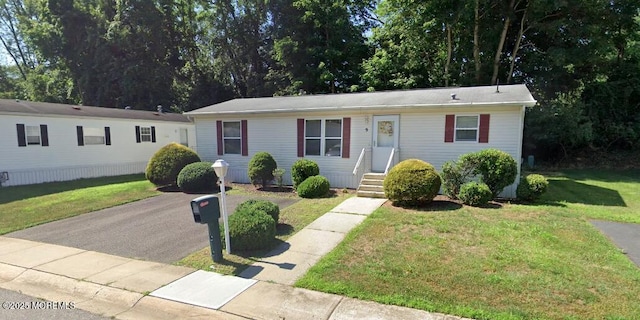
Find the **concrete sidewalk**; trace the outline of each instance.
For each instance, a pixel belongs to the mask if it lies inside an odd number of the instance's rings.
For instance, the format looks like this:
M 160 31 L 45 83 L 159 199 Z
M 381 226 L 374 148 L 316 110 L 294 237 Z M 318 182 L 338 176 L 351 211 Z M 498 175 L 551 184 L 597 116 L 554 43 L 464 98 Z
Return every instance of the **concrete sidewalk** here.
M 181 318 L 214 319 L 452 319 L 462 318 L 347 298 L 290 286 L 325 254 L 333 249 L 351 229 L 361 222 L 385 201 L 377 199 L 350 198 L 299 232 L 265 258 L 242 273 L 242 277 L 224 276 L 210 272 L 152 262 L 142 261 L 85 250 L 0 236 L 0 288 L 17 291 L 30 296 L 56 302 L 73 302 L 76 308 L 116 319 L 172 319 Z M 6 310 L 0 310 L 0 318 L 7 318 Z M 201 300 L 184 303 L 196 298 Z

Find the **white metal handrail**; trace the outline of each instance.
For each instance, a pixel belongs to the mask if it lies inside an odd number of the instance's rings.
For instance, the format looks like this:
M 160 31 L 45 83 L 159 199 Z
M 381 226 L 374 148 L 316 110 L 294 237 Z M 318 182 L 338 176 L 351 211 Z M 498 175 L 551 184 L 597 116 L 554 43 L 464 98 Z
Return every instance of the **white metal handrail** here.
M 364 159 L 365 153 L 365 148 L 363 148 L 358 159 L 353 171 L 353 175 L 356 175 L 361 164 L 363 159 Z
M 388 160 L 384 173 L 385 174 L 387 174 L 390 168 L 393 161 L 394 156 L 395 152 L 395 148 L 392 148 L 389 159 Z

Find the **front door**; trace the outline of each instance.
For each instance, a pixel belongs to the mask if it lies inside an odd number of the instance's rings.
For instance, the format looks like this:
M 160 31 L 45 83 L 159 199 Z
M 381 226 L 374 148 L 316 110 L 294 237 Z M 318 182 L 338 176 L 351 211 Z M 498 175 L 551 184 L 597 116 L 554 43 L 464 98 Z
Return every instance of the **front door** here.
M 384 116 L 373 116 L 373 123 L 372 160 L 372 172 L 384 172 L 386 168 L 391 152 L 393 148 L 398 149 L 399 115 L 386 115 Z

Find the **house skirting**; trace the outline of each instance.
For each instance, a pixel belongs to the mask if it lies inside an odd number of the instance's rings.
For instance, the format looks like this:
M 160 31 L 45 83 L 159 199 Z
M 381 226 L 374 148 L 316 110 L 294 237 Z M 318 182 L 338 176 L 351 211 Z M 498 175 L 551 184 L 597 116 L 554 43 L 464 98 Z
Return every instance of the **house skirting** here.
M 148 162 L 136 162 L 135 163 L 103 164 L 48 168 L 25 169 L 17 170 L 5 170 L 8 172 L 9 180 L 3 183 L 2 186 L 12 186 L 34 184 L 58 181 L 67 181 L 80 179 L 122 175 L 143 173 Z

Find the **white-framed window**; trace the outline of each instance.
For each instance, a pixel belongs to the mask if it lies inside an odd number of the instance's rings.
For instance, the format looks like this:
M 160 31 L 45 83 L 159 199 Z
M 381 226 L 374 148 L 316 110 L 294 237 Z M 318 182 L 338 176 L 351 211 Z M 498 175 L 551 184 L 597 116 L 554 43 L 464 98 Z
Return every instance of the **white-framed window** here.
M 342 156 L 342 119 L 310 119 L 305 121 L 305 156 Z
M 151 127 L 140 127 L 140 140 L 143 142 L 151 142 L 152 140 L 152 132 Z
M 41 130 L 40 126 L 34 126 L 26 125 L 25 128 L 27 145 L 40 145 L 41 143 Z
M 224 154 L 241 154 L 242 150 L 241 124 L 241 121 L 225 121 L 222 123 L 223 127 L 223 149 Z
M 83 129 L 83 140 L 85 145 L 101 145 L 105 144 L 105 129 L 103 128 L 85 127 Z
M 455 141 L 472 141 L 474 142 L 478 140 L 479 120 L 479 115 L 460 115 L 456 116 L 455 127 Z
M 179 129 L 180 139 L 180 144 L 181 144 L 188 147 L 189 146 L 188 137 L 188 129 L 186 128 L 181 128 Z

